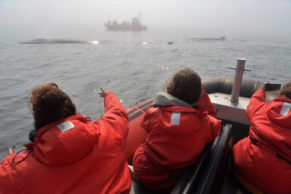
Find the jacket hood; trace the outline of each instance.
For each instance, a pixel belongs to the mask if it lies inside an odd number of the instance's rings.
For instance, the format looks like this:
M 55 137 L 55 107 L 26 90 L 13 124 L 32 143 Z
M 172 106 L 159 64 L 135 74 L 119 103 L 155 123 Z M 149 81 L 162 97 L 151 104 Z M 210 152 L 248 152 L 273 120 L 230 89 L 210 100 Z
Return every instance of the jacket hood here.
M 286 128 L 291 129 L 291 99 L 286 98 L 282 97 L 279 97 L 269 102 L 267 110 L 267 115 L 270 120 L 280 126 Z
M 58 166 L 72 164 L 82 159 L 92 151 L 95 145 L 100 134 L 99 129 L 97 129 L 91 121 L 81 115 L 75 115 L 50 124 L 38 130 L 33 143 L 33 153 L 37 160 L 48 165 Z
M 166 133 L 174 137 L 179 136 L 184 136 L 188 134 L 192 134 L 193 130 L 197 130 L 201 128 L 202 124 L 201 120 L 205 119 L 205 115 L 203 111 L 198 108 L 187 103 L 167 93 L 163 92 L 162 93 L 158 93 L 156 97 L 153 102 L 153 106 L 158 106 L 162 113 L 157 120 L 159 120 L 159 128 L 167 131 Z
M 165 92 L 160 92 L 162 93 L 158 93 L 153 102 L 153 106 L 181 106 L 192 107 L 192 105 L 180 99 Z

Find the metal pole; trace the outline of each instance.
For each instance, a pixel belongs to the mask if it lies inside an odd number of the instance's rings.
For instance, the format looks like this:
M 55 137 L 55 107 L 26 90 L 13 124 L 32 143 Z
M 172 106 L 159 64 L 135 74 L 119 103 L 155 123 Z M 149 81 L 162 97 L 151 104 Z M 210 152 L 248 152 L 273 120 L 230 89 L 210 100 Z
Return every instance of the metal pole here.
M 246 59 L 240 58 L 238 58 L 237 61 L 236 73 L 235 74 L 234 81 L 232 89 L 231 98 L 231 103 L 236 104 L 238 103 L 241 84 L 242 79 L 244 70 L 245 62 L 246 64 Z

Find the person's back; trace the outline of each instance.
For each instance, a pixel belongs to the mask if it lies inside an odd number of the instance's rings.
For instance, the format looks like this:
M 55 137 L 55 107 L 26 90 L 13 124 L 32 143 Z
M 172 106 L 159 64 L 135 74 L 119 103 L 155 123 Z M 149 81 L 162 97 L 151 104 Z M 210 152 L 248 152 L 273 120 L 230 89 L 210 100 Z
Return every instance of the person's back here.
M 197 73 L 189 69 L 183 69 L 175 74 L 172 80 L 167 87 L 167 93 L 160 93 L 154 100 L 154 107 L 147 110 L 142 125 L 148 133 L 145 143 L 140 145 L 136 151 L 133 160 L 134 172 L 137 178 L 148 188 L 159 192 L 168 192 L 172 189 L 180 175 L 182 168 L 194 164 L 198 161 L 199 157 L 205 146 L 205 144 L 211 141 L 219 134 L 221 127 L 220 122 L 208 113 L 216 114 L 214 108 L 207 94 L 204 94 L 200 78 Z
M 279 96 L 268 103 L 265 100 L 265 93 L 264 86 L 255 93 L 252 97 L 246 111 L 248 117 L 251 124 L 249 136 L 236 144 L 233 149 L 234 163 L 234 170 L 238 177 L 244 180 L 253 187 L 265 193 L 291 193 L 291 111 L 291 82 L 284 85 Z
M 125 140 L 128 129 L 127 113 L 120 103 L 118 99 L 112 92 L 103 93 L 105 105 L 105 113 L 103 117 L 94 122 L 92 122 L 83 116 L 72 111 L 71 115 L 62 119 L 46 124 L 41 124 L 35 121 L 35 125 L 37 132 L 31 137 L 32 143 L 26 145 L 27 150 L 20 153 L 7 156 L 0 164 L 0 193 L 87 193 L 129 193 L 131 182 L 126 160 L 123 152 Z M 42 99 L 55 99 L 52 94 L 46 94 L 36 99 L 37 103 L 43 103 L 46 108 L 55 106 L 48 100 L 46 101 Z M 41 112 L 42 107 L 38 104 L 38 109 L 33 108 L 34 115 Z M 60 112 L 70 112 L 74 109 L 73 105 Z M 58 111 L 44 114 L 42 115 L 54 117 L 50 114 L 58 114 Z M 47 90 L 57 90 L 45 85 Z M 34 100 L 31 100 L 34 107 Z M 43 120 L 38 117 L 38 121 Z M 62 94 L 62 92 L 56 91 Z

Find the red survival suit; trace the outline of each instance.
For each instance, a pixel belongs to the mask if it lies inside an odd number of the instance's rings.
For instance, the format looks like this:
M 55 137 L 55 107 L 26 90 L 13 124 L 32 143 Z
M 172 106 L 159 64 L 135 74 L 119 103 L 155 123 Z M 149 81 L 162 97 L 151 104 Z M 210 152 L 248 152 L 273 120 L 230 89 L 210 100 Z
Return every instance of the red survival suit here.
M 237 174 L 245 179 L 250 184 L 264 193 L 291 193 L 291 111 L 290 109 L 291 105 L 291 99 L 279 97 L 267 103 L 265 101 L 265 93 L 263 89 L 259 89 L 252 97 L 246 111 L 248 117 L 251 124 L 249 136 L 236 144 L 233 149 L 234 163 L 234 169 Z
M 140 181 L 147 187 L 158 192 L 169 192 L 173 187 L 177 181 L 181 172 L 181 168 L 194 164 L 198 161 L 201 153 L 204 149 L 206 143 L 210 142 L 220 133 L 221 125 L 217 119 L 209 115 L 208 113 L 216 114 L 215 110 L 207 94 L 203 96 L 204 102 L 202 106 L 194 108 L 187 103 L 166 93 L 160 93 L 154 101 L 154 106 L 160 106 L 157 108 L 151 108 L 146 111 L 142 126 L 148 133 L 145 143 L 140 145 L 136 151 L 133 159 L 133 163 L 135 174 Z M 162 95 L 163 100 L 160 100 Z M 172 103 L 174 98 L 175 103 Z
M 103 117 L 93 122 L 78 114 L 50 124 L 40 129 L 35 137 L 34 142 L 25 146 L 29 149 L 16 155 L 15 154 L 7 156 L 0 164 L 0 194 L 17 194 L 21 193 L 30 194 L 61 194 L 68 193 L 72 194 L 111 193 L 129 193 L 131 183 L 131 179 L 124 153 L 125 140 L 128 132 L 128 115 L 116 96 L 112 93 L 107 93 L 104 99 L 105 109 L 105 113 Z

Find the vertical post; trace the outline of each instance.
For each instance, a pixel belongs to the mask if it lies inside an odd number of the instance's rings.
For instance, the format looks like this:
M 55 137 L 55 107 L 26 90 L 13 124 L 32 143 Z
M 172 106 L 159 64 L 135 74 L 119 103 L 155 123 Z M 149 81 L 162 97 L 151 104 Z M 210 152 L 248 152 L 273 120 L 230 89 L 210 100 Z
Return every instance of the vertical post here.
M 246 63 L 246 59 L 240 58 L 238 58 L 237 61 L 236 73 L 235 74 L 234 81 L 231 94 L 231 103 L 236 104 L 238 103 L 238 100 L 240 91 L 241 83 L 243 75 L 245 63 Z

